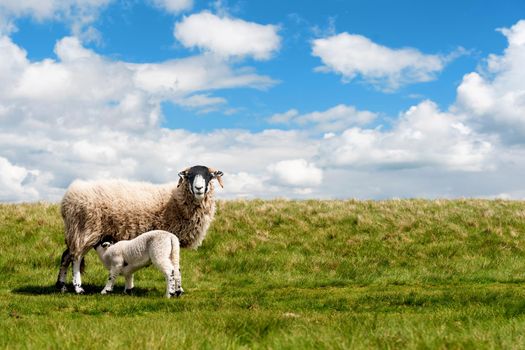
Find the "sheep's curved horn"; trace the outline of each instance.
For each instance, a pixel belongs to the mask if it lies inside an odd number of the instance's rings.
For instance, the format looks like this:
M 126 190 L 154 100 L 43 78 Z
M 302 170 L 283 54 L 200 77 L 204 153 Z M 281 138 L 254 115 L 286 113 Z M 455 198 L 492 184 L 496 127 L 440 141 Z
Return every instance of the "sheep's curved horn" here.
M 209 171 L 218 182 L 222 189 L 224 186 L 222 180 L 223 172 L 221 171 L 216 170 L 212 168 L 208 168 Z
M 187 168 L 182 171 L 178 173 L 179 177 L 180 177 L 178 182 L 177 187 L 179 187 L 182 183 L 184 179 L 187 174 L 187 171 L 191 168 Z
M 218 182 L 221 187 L 221 188 L 225 188 L 224 187 L 222 180 L 222 175 L 218 176 L 216 178 Z

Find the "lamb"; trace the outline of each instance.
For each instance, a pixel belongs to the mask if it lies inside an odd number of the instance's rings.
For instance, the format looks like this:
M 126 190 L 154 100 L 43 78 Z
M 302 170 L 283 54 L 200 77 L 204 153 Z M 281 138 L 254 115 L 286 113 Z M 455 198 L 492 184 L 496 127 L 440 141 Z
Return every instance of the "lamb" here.
M 181 285 L 181 278 L 179 262 L 180 260 L 180 252 L 179 241 L 177 237 L 169 232 L 160 230 L 154 230 L 142 234 L 131 240 L 122 240 L 114 244 L 105 240 L 96 245 L 95 248 L 102 262 L 109 271 L 109 277 L 107 283 L 100 294 L 106 294 L 113 291 L 113 287 L 117 276 L 121 274 L 125 276 L 126 283 L 124 293 L 130 293 L 134 287 L 133 282 L 133 273 L 139 269 L 152 263 L 165 275 L 166 283 L 166 297 L 179 296 L 184 292 Z
M 113 241 L 128 240 L 150 230 L 163 230 L 173 233 L 178 237 L 181 247 L 195 249 L 200 246 L 214 217 L 215 207 L 213 179 L 217 180 L 220 186 L 223 187 L 221 171 L 198 165 L 180 171 L 177 186 L 173 183 L 161 185 L 114 180 L 107 180 L 90 182 L 78 181 L 73 182 L 66 192 L 61 203 L 61 212 L 65 226 L 65 241 L 67 249 L 63 252 L 56 287 L 63 292 L 67 291 L 65 284 L 69 265 L 73 262 L 73 284 L 75 292 L 79 294 L 85 292 L 81 286 L 81 268 L 83 264 L 83 256 L 100 241 L 105 235 L 109 235 Z

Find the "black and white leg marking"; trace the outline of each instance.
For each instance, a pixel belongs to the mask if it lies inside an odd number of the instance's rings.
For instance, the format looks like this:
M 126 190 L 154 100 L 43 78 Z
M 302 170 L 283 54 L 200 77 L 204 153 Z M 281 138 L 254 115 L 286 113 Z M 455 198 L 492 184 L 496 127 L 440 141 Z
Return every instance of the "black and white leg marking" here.
M 167 290 L 166 297 L 170 298 L 174 296 L 178 297 L 183 294 L 183 290 L 181 286 L 180 276 L 180 272 L 178 273 L 174 270 L 176 269 L 171 269 L 169 273 L 169 275 L 167 275 Z
M 81 272 L 82 256 L 80 256 L 73 259 L 73 285 L 76 293 L 79 294 L 83 294 L 84 290 L 81 286 Z
M 177 297 L 181 296 L 184 292 L 183 287 L 182 289 L 181 273 L 179 268 L 178 271 L 176 278 L 175 277 L 176 283 L 176 287 L 175 294 Z
M 69 252 L 69 249 L 66 249 L 63 253 L 61 259 L 60 267 L 58 276 L 56 284 L 56 287 L 59 291 L 63 293 L 67 292 L 66 282 L 67 278 L 67 273 L 69 266 L 71 263 L 71 256 Z
M 167 274 L 167 290 L 166 297 L 170 298 L 171 297 L 176 295 L 175 286 L 175 273 L 174 269 L 172 269 L 169 272 L 168 276 Z

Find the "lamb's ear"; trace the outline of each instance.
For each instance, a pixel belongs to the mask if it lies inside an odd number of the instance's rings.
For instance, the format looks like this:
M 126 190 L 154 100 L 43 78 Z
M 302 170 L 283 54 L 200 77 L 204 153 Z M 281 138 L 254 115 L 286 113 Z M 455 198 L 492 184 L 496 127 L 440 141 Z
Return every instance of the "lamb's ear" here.
M 182 184 L 183 180 L 187 177 L 187 173 L 188 169 L 186 169 L 178 173 L 179 177 L 179 180 L 177 186 L 178 187 Z
M 222 180 L 223 172 L 218 170 L 215 171 L 212 171 L 211 173 L 213 177 L 213 178 L 217 179 L 218 182 L 222 189 L 224 186 Z
M 104 242 L 100 245 L 104 248 L 108 248 L 111 244 L 110 242 Z

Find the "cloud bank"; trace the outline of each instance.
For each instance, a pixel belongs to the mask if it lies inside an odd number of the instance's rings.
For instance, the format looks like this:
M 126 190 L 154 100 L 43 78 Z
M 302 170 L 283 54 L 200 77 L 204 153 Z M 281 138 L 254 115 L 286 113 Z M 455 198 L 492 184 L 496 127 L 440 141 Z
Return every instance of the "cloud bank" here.
M 297 107 L 268 117 L 269 127 L 286 126 L 286 130 L 268 129 L 257 131 L 229 129 L 200 133 L 163 127 L 162 103 L 168 102 L 191 108 L 228 105 L 227 99 L 213 94 L 223 89 L 240 88 L 266 89 L 274 85 L 276 80 L 241 64 L 243 59 L 266 60 L 276 54 L 280 44 L 277 27 L 247 22 L 205 12 L 187 17 L 178 22 L 184 28 L 189 18 L 200 20 L 210 18 L 224 28 L 242 32 L 238 42 L 263 36 L 256 45 L 243 48 L 228 45 L 206 32 L 201 37 L 191 38 L 178 34 L 188 47 L 198 48 L 202 54 L 160 62 L 136 64 L 106 57 L 86 48 L 77 36 L 68 36 L 58 41 L 55 47 L 56 58 L 31 61 L 24 49 L 13 42 L 7 34 L 0 37 L 0 201 L 58 200 L 70 182 L 76 178 L 92 179 L 114 177 L 160 182 L 176 181 L 178 172 L 189 165 L 206 164 L 225 171 L 225 189 L 218 194 L 223 198 L 253 197 L 336 198 L 375 198 L 396 197 L 474 196 L 522 198 L 525 155 L 524 141 L 525 81 L 522 65 L 525 55 L 525 21 L 499 31 L 509 40 L 504 53 L 489 55 L 483 69 L 465 75 L 457 89 L 457 100 L 445 110 L 429 99 L 403 110 L 392 123 L 378 124 L 378 112 L 361 110 L 349 104 L 339 104 L 321 111 L 300 111 Z M 349 65 L 329 60 L 331 50 L 318 51 L 326 67 L 350 80 L 359 75 L 386 90 L 408 83 L 434 78 L 444 65 L 442 58 L 410 49 L 393 50 L 347 34 L 322 39 L 341 40 L 343 53 L 356 45 L 373 56 L 379 53 L 398 61 L 397 65 L 380 64 L 371 58 L 367 67 L 359 56 Z M 9 11 L 40 11 L 43 17 L 47 9 L 16 9 L 13 4 Z M 325 50 L 333 43 L 325 41 Z
M 455 107 L 456 113 L 463 114 L 465 119 L 479 130 L 488 133 L 495 132 L 501 136 L 501 140 L 506 143 L 518 143 L 523 144 L 525 140 L 525 71 L 522 66 L 525 61 L 525 20 L 521 20 L 510 28 L 505 28 L 498 30 L 508 39 L 508 46 L 501 56 L 493 54 L 487 58 L 485 72 L 473 72 L 465 75 L 457 90 L 457 99 Z

